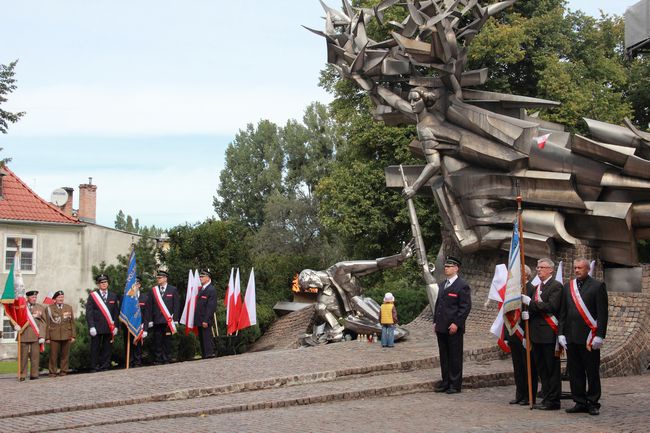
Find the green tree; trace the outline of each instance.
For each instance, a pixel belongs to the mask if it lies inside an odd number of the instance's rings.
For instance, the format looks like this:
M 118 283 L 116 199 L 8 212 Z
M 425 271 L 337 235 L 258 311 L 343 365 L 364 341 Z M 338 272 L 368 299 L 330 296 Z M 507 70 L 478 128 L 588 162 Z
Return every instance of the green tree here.
M 140 226 L 139 220 L 136 217 L 135 219 L 130 215 L 125 215 L 121 209 L 116 216 L 114 226 L 116 229 L 139 234 L 150 237 L 157 237 L 161 235 L 165 230 L 158 228 L 154 225 L 150 226 Z
M 14 69 L 17 63 L 17 60 L 7 64 L 9 65 L 0 64 L 0 133 L 7 134 L 9 123 L 14 123 L 24 116 L 25 112 L 12 112 L 2 109 L 2 105 L 8 101 L 7 96 L 17 88 L 16 81 L 14 77 L 15 73 Z M 0 167 L 11 160 L 9 158 L 0 159 Z M 0 151 L 2 151 L 1 146 Z

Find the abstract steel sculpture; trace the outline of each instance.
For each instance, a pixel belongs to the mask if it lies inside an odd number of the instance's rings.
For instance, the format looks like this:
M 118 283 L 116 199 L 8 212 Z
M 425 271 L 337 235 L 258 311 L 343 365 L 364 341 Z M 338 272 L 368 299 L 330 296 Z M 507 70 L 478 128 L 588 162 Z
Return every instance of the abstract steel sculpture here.
M 358 334 L 377 335 L 381 333 L 381 326 L 379 322 L 379 316 L 380 306 L 372 299 L 361 295 L 362 289 L 356 278 L 382 270 L 399 266 L 413 255 L 413 241 L 403 247 L 400 253 L 392 256 L 370 260 L 343 261 L 337 263 L 323 271 L 315 271 L 307 268 L 301 272 L 298 279 L 301 289 L 318 288 L 318 294 L 315 308 L 318 318 L 314 332 L 303 340 L 303 344 L 310 345 L 340 341 L 345 338 L 344 330 L 353 331 Z M 408 335 L 408 331 L 397 326 L 394 339 L 398 340 Z
M 375 118 L 391 125 L 416 123 L 418 139 L 409 145 L 412 151 L 426 160 L 426 165 L 404 167 L 407 188 L 397 165 L 386 169 L 387 186 L 401 189 L 408 200 L 425 184 L 433 192 L 444 224 L 463 253 L 470 253 L 482 250 L 508 249 L 516 208 L 516 195 L 523 196 L 527 255 L 540 258 L 553 255 L 556 243 L 584 244 L 598 248 L 601 260 L 624 265 L 635 265 L 638 261 L 636 243 L 637 239 L 650 239 L 650 134 L 638 131 L 628 120 L 623 127 L 585 118 L 591 138 L 567 133 L 563 126 L 529 115 L 528 110 L 554 107 L 560 103 L 541 99 L 471 89 L 487 81 L 487 69 L 465 70 L 469 45 L 489 17 L 512 5 L 514 0 L 483 6 L 476 0 L 384 0 L 373 8 L 353 8 L 347 0 L 343 0 L 343 11 L 334 10 L 321 2 L 325 11 L 325 31 L 309 30 L 327 39 L 328 62 L 344 77 L 353 80 L 368 93 L 375 105 Z M 389 40 L 376 41 L 369 38 L 366 29 L 371 24 L 391 29 Z M 383 20 L 389 10 L 406 17 L 400 22 Z

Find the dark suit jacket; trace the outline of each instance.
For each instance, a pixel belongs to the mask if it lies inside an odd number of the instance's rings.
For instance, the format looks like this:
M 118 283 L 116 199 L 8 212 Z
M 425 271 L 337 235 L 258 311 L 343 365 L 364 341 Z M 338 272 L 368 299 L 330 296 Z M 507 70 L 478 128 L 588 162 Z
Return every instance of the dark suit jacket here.
M 99 307 L 95 302 L 93 296 L 89 295 L 86 305 L 86 318 L 89 329 L 95 327 L 98 334 L 109 334 L 110 330 L 109 325 Z M 119 304 L 118 295 L 108 291 L 106 305 L 113 320 L 115 326 L 117 327 L 120 308 Z
M 148 301 L 149 293 L 140 293 L 138 300 L 139 307 L 141 312 L 142 322 L 144 325 L 144 330 L 147 330 L 147 324 L 151 321 L 150 316 L 150 308 L 148 308 Z
M 194 326 L 200 327 L 203 322 L 207 322 L 210 327 L 212 325 L 213 319 L 217 304 L 217 295 L 215 287 L 211 284 L 208 284 L 207 286 L 198 292 L 195 308 L 194 321 Z
M 180 297 L 177 288 L 168 284 L 163 297 L 163 301 L 172 317 L 175 322 L 179 322 L 181 315 L 181 306 Z M 167 322 L 154 297 L 153 290 L 159 290 L 159 286 L 154 286 L 149 293 L 148 304 L 148 308 L 150 312 L 150 318 L 149 322 L 153 321 L 154 325 L 166 324 Z
M 471 309 L 471 290 L 467 283 L 459 276 L 449 288 L 443 290 L 446 280 L 441 284 L 436 303 L 434 315 L 434 322 L 436 326 L 436 332 L 444 333 L 448 333 L 449 326 L 453 323 L 457 325 L 459 333 L 463 333 L 465 329 L 465 322 Z
M 596 335 L 604 339 L 606 335 L 606 331 L 608 320 L 608 296 L 605 283 L 587 276 L 579 291 L 582 298 L 590 313 L 597 323 L 597 330 Z M 560 334 L 565 335 L 568 343 L 581 344 L 585 344 L 590 330 L 579 313 L 571 295 L 570 286 L 565 287 L 565 298 L 560 318 Z
M 529 306 L 530 318 L 529 326 L 530 338 L 533 343 L 544 344 L 548 344 L 555 343 L 556 334 L 544 318 L 544 314 L 553 314 L 559 321 L 563 299 L 563 285 L 552 277 L 542 288 L 541 301 L 535 301 L 535 297 L 536 285 L 530 288 L 529 296 L 532 298 Z

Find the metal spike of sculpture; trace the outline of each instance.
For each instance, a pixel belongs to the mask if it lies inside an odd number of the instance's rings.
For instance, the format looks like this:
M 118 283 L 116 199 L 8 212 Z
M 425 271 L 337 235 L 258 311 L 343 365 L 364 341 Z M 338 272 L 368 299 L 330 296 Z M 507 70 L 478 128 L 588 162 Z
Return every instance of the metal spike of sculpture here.
M 637 264 L 636 239 L 650 239 L 650 134 L 639 131 L 628 122 L 622 127 L 585 118 L 591 138 L 566 133 L 563 126 L 528 115 L 527 110 L 554 107 L 560 103 L 535 98 L 484 91 L 470 88 L 487 82 L 487 69 L 465 71 L 468 47 L 489 17 L 514 4 L 514 0 L 483 6 L 476 0 L 384 0 L 373 8 L 352 8 L 346 0 L 340 12 L 325 5 L 325 31 L 308 29 L 326 39 L 328 60 L 343 77 L 353 80 L 370 95 L 375 105 L 375 118 L 389 124 L 416 123 L 419 139 L 410 144 L 412 151 L 426 160 L 426 166 L 403 167 L 410 187 L 403 188 L 404 182 L 398 166 L 386 168 L 387 186 L 402 189 L 407 200 L 423 186 L 429 186 L 434 194 L 444 223 L 463 252 L 494 249 L 507 250 L 516 209 L 517 184 L 525 204 L 527 254 L 536 257 L 552 255 L 557 242 L 573 244 L 582 242 L 599 248 L 601 260 L 626 265 Z M 365 31 L 371 21 L 392 28 L 390 40 L 373 41 Z M 401 22 L 385 21 L 386 11 L 400 7 L 407 17 Z

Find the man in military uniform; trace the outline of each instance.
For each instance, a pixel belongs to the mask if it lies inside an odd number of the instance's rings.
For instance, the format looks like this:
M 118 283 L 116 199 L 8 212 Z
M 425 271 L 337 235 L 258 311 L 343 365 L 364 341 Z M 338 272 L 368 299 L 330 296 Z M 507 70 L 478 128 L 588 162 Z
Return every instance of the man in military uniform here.
M 71 306 L 64 303 L 64 291 L 56 291 L 53 296 L 55 303 L 48 306 L 45 313 L 46 319 L 46 343 L 50 344 L 49 377 L 64 376 L 68 373 L 68 367 L 70 348 L 76 337 L 76 328 L 73 311 Z
M 532 287 L 528 295 L 522 295 L 522 303 L 528 306 L 530 339 L 533 345 L 532 350 L 536 366 L 542 385 L 543 399 L 541 403 L 534 406 L 535 409 L 546 410 L 560 410 L 561 382 L 560 361 L 557 343 L 558 329 L 558 318 L 561 310 L 564 286 L 553 278 L 554 262 L 548 258 L 541 258 L 537 264 L 537 274 L 541 282 L 536 287 Z
M 458 274 L 461 263 L 459 259 L 447 255 L 444 266 L 444 272 L 446 277 L 439 290 L 434 313 L 434 329 L 436 333 L 439 351 L 442 378 L 434 387 L 434 392 L 444 392 L 452 394 L 461 392 L 462 378 L 463 348 L 463 338 L 465 330 L 465 322 L 471 309 L 471 290 L 469 286 Z
M 149 323 L 148 322 L 149 329 L 153 329 L 155 353 L 155 364 L 168 364 L 171 360 L 171 344 L 172 334 L 176 333 L 180 312 L 181 305 L 180 298 L 177 288 L 168 284 L 168 280 L 169 274 L 165 271 L 161 270 L 156 273 L 157 285 L 153 287 L 148 297 Z
M 20 353 L 21 357 L 20 376 L 20 381 L 24 381 L 26 378 L 28 359 L 30 363 L 30 380 L 38 379 L 39 375 L 40 355 L 40 346 L 45 342 L 46 330 L 45 308 L 41 305 L 36 303 L 38 292 L 34 290 L 26 292 L 28 310 L 31 315 L 35 328 L 29 320 L 28 320 L 19 332 L 20 336 Z
M 201 285 L 198 290 L 195 308 L 194 323 L 198 330 L 198 335 L 200 343 L 202 358 L 211 358 L 215 357 L 214 346 L 214 342 L 212 332 L 212 327 L 214 323 L 214 314 L 216 310 L 217 300 L 216 290 L 211 281 L 212 272 L 208 269 L 202 269 L 199 274 Z
M 569 282 L 569 287 L 565 289 L 564 303 L 560 319 L 559 342 L 567 349 L 569 376 L 572 397 L 575 403 L 574 407 L 566 409 L 567 413 L 587 412 L 591 415 L 599 415 L 601 388 L 599 373 L 601 348 L 605 339 L 608 320 L 608 297 L 606 287 L 604 283 L 589 276 L 589 263 L 584 257 L 574 260 L 574 267 L 575 279 Z
M 96 277 L 96 282 L 98 290 L 91 292 L 86 303 L 86 318 L 91 338 L 90 359 L 90 367 L 93 372 L 108 370 L 110 367 L 112 346 L 115 336 L 118 332 L 117 321 L 120 310 L 119 303 L 117 295 L 108 291 L 109 281 L 107 275 L 101 274 Z

